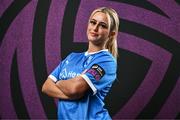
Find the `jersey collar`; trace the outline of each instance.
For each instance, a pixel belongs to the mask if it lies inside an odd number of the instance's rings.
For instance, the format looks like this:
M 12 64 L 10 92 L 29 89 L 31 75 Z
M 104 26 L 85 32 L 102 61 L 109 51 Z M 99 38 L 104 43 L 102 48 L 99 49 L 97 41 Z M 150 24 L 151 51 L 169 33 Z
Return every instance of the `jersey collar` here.
M 104 51 L 108 51 L 108 49 L 104 49 L 96 52 L 92 52 L 88 53 L 88 51 L 85 52 L 85 56 L 94 54 Z

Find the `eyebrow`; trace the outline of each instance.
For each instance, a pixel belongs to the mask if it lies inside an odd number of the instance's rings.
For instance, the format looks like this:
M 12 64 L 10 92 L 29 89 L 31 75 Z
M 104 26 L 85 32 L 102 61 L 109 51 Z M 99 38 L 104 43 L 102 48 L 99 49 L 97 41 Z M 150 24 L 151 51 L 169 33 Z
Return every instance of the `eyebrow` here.
M 105 22 L 101 21 L 99 23 L 103 24 L 107 26 L 109 25 Z M 90 22 L 92 20 L 97 22 L 97 20 L 95 19 L 91 19 Z

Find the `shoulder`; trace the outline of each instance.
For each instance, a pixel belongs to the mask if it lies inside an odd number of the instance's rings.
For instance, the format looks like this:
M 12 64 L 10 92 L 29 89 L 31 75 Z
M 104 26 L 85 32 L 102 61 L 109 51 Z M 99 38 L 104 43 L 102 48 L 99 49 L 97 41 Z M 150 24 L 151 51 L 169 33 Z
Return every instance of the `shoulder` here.
M 94 58 L 95 61 L 103 62 L 112 63 L 116 64 L 116 60 L 112 55 L 112 54 L 106 51 L 102 52 L 101 52 L 95 55 Z
M 117 63 L 115 58 L 108 52 L 100 52 L 102 53 L 95 54 L 92 61 L 91 62 L 89 66 L 91 66 L 92 69 L 93 66 L 97 66 L 97 65 L 106 71 L 108 71 L 112 72 L 116 71 L 117 67 Z

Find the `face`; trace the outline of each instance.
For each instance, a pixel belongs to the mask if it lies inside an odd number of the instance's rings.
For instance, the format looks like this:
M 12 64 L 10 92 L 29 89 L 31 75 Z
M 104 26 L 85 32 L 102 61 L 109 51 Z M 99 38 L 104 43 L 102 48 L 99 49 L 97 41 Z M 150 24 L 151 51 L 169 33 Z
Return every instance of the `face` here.
M 109 28 L 108 19 L 106 14 L 101 12 L 96 12 L 90 19 L 88 25 L 87 31 L 87 35 L 89 42 L 91 42 L 95 44 L 106 44 L 104 43 L 108 40 L 109 32 Z

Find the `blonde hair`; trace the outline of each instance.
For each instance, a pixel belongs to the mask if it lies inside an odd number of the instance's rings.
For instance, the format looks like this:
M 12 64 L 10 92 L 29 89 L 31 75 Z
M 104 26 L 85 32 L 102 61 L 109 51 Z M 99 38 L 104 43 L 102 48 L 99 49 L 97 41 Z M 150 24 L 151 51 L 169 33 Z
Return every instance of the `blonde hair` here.
M 106 14 L 109 22 L 109 27 L 110 25 L 109 29 L 110 33 L 112 32 L 116 32 L 115 33 L 112 37 L 111 35 L 108 41 L 107 41 L 105 46 L 112 55 L 117 59 L 118 55 L 118 52 L 117 39 L 119 24 L 119 18 L 117 13 L 114 9 L 105 7 L 100 7 L 102 8 L 98 8 L 93 11 L 90 16 L 90 18 L 97 12 L 101 12 Z

